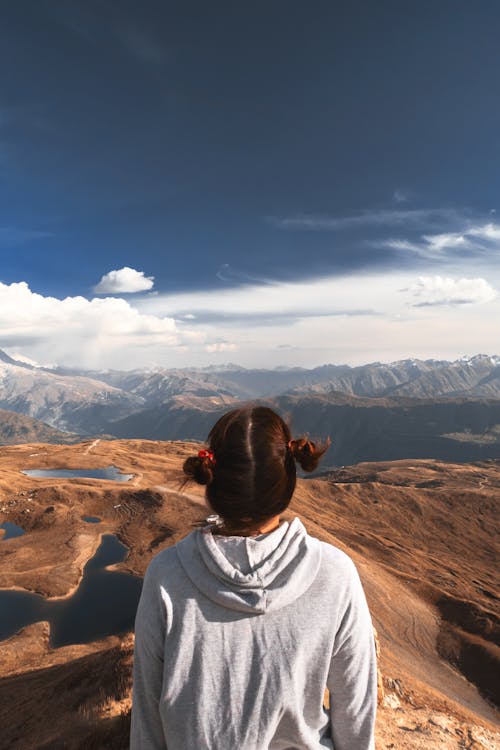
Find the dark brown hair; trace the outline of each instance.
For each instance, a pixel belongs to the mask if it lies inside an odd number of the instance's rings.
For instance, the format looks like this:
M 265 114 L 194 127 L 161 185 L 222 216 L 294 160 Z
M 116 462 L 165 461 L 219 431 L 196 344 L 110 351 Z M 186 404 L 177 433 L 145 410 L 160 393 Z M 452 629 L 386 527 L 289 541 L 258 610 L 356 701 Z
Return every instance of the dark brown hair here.
M 259 406 L 232 410 L 221 417 L 213 427 L 208 437 L 208 450 L 201 450 L 199 455 L 187 458 L 183 467 L 184 473 L 206 487 L 206 497 L 212 509 L 221 517 L 228 528 L 241 529 L 281 513 L 288 507 L 296 485 L 296 460 L 306 472 L 314 471 L 330 443 L 318 444 L 307 439 L 292 440 L 289 427 L 281 417 L 270 408 Z

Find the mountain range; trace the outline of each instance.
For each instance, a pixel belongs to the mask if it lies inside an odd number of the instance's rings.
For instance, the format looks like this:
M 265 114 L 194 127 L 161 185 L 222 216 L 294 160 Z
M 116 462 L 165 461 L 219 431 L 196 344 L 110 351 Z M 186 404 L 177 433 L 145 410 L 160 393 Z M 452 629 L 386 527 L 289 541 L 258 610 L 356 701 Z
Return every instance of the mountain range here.
M 61 369 L 52 372 L 68 375 L 89 377 L 143 398 L 148 402 L 162 400 L 188 392 L 198 396 L 224 395 L 239 399 L 267 398 L 292 392 L 300 394 L 340 392 L 355 396 L 428 398 L 457 397 L 500 398 L 500 356 L 478 355 L 453 361 L 408 359 L 387 364 L 378 362 L 354 367 L 346 365 L 326 365 L 310 369 L 299 368 L 247 369 L 231 364 L 219 368 L 134 370 L 125 372 L 115 371 L 81 371 Z
M 217 417 L 229 408 L 250 400 L 268 404 L 287 416 L 297 434 L 306 433 L 323 438 L 330 436 L 334 441 L 326 459 L 329 467 L 369 460 L 392 460 L 402 458 L 435 458 L 459 462 L 493 458 L 500 455 L 500 356 L 479 355 L 450 362 L 438 360 L 406 360 L 386 364 L 377 362 L 356 367 L 344 365 L 326 365 L 312 369 L 246 369 L 233 365 L 200 369 L 139 369 L 128 371 L 93 371 L 36 367 L 14 359 L 0 351 L 0 408 L 39 420 L 56 429 L 81 435 L 105 435 L 123 438 L 203 440 Z

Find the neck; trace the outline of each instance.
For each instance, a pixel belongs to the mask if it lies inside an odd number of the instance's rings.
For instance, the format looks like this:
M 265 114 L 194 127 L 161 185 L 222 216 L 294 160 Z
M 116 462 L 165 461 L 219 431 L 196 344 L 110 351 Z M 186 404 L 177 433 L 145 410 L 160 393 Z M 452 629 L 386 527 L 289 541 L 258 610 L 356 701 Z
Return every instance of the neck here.
M 280 524 L 280 516 L 277 515 L 256 524 L 247 526 L 243 530 L 229 527 L 225 524 L 216 529 L 217 534 L 229 536 L 259 536 L 257 535 L 268 533 L 278 528 Z
M 259 524 L 258 528 L 254 531 L 250 531 L 251 535 L 256 535 L 268 533 L 274 530 L 279 527 L 280 521 L 280 516 L 278 515 L 274 516 L 263 523 Z

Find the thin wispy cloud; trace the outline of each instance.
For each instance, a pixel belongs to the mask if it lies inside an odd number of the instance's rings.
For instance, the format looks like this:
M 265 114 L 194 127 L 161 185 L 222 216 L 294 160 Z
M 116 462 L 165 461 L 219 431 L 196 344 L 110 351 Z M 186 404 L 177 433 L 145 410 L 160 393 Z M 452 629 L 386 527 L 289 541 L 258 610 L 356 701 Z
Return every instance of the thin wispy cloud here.
M 235 268 L 227 263 L 221 265 L 216 273 L 216 278 L 223 282 L 233 285 L 246 284 L 257 284 L 261 285 L 272 284 L 273 281 L 261 277 Z
M 440 253 L 448 249 L 461 248 L 467 248 L 470 244 L 464 234 L 456 233 L 440 233 L 442 234 L 430 235 L 424 235 L 423 239 L 428 245 L 431 252 Z
M 460 278 L 456 279 L 437 275 L 433 276 L 422 276 L 407 290 L 417 301 L 413 302 L 413 307 L 422 307 L 452 305 L 465 305 L 482 304 L 490 302 L 498 296 L 496 291 L 484 278 Z
M 393 197 L 395 202 L 398 203 L 405 203 L 409 201 L 410 196 L 408 192 L 404 190 L 398 189 L 397 188 L 394 192 Z
M 270 321 L 279 321 L 281 325 L 287 325 L 301 318 L 324 317 L 361 316 L 373 315 L 377 313 L 367 300 L 365 292 L 369 283 L 364 279 L 328 277 L 304 282 L 280 282 L 240 286 L 229 288 L 188 292 L 180 294 L 159 295 L 155 297 L 143 297 L 135 301 L 135 305 L 139 310 L 157 315 L 170 314 L 177 318 L 195 319 L 200 323 L 206 322 L 225 321 L 230 325 L 243 321 L 266 324 Z M 356 293 L 363 288 L 363 294 Z M 361 299 L 365 304 L 359 305 Z
M 366 210 L 353 215 L 343 216 L 301 215 L 281 218 L 277 217 L 269 217 L 268 220 L 275 228 L 285 230 L 318 231 L 337 231 L 360 227 L 406 226 L 415 228 L 438 225 L 446 226 L 458 222 L 463 222 L 463 218 L 457 210 L 449 208 L 437 208 L 433 209 L 398 209 Z
M 15 247 L 29 243 L 34 241 L 46 239 L 54 236 L 53 233 L 45 231 L 26 228 L 14 227 L 0 227 L 0 247 Z
M 433 234 L 422 234 L 418 239 L 388 239 L 379 243 L 389 248 L 413 254 L 422 258 L 435 261 L 444 260 L 454 257 L 463 258 L 479 257 L 490 258 L 492 253 L 496 254 L 500 252 L 500 224 L 490 223 L 470 225 L 458 232 L 448 232 Z

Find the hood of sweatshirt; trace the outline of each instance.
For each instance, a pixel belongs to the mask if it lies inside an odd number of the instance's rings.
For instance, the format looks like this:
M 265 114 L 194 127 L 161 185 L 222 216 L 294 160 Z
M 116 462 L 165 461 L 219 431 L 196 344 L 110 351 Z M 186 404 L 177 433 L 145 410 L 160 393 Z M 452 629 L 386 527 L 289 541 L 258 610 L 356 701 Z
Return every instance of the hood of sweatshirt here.
M 216 603 L 229 609 L 257 614 L 279 609 L 291 603 L 307 590 L 317 575 L 321 559 L 321 542 L 309 536 L 300 520 L 296 517 L 291 523 L 284 522 L 274 531 L 256 538 L 213 535 L 210 529 L 195 530 L 175 546 L 182 568 L 192 582 L 203 594 Z

